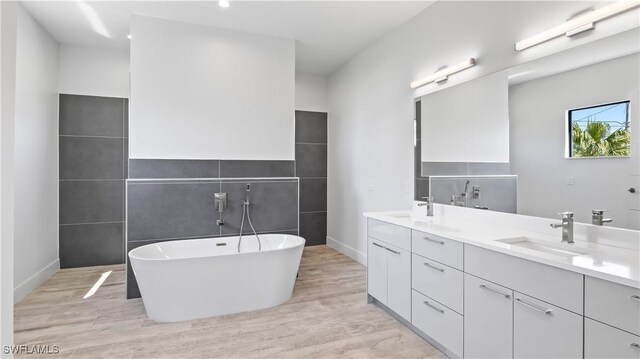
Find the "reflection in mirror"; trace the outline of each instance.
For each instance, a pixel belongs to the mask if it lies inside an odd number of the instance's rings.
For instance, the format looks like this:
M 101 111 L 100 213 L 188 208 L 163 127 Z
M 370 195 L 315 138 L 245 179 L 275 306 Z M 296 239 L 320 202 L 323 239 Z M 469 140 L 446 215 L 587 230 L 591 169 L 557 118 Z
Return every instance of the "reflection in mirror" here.
M 640 56 L 638 52 L 640 33 L 637 29 L 620 36 L 598 41 L 466 83 L 428 94 L 416 99 L 415 200 L 431 195 L 436 203 L 499 211 L 556 219 L 558 212 L 573 211 L 577 222 L 592 223 L 592 210 L 607 209 L 605 217 L 614 219 L 605 225 L 640 230 L 640 161 L 638 157 L 639 141 Z M 500 85 L 495 79 L 506 79 Z
M 631 137 L 630 133 L 629 110 L 630 101 L 617 102 L 569 110 L 567 116 L 567 157 L 581 158 L 588 157 L 614 157 L 629 156 Z

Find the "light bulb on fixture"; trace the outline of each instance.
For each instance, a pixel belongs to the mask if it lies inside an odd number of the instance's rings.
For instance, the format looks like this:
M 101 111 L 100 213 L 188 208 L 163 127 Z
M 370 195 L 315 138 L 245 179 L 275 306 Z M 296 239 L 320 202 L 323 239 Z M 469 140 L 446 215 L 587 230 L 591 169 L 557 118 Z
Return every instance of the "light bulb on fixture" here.
M 132 39 L 132 35 L 130 34 L 128 34 L 127 37 L 128 39 Z
M 219 6 L 223 8 L 227 8 L 230 7 L 230 2 L 227 0 L 220 0 L 219 2 Z

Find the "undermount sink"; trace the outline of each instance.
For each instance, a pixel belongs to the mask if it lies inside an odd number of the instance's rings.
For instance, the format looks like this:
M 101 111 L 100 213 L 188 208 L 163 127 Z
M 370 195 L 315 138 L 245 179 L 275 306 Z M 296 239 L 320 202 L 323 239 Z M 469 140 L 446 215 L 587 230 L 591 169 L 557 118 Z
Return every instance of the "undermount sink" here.
M 587 252 L 576 249 L 569 244 L 560 243 L 556 245 L 548 242 L 525 237 L 515 237 L 517 238 L 512 238 L 497 240 L 495 241 L 507 244 L 511 246 L 523 248 L 545 253 L 566 258 L 574 257 L 588 254 Z

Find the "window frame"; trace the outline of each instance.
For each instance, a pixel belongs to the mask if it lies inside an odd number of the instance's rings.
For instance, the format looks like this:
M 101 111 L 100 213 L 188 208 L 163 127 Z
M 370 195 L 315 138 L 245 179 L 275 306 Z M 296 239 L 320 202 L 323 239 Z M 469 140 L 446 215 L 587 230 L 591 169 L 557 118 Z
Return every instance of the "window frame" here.
M 595 105 L 593 105 L 566 110 L 565 119 L 565 136 L 566 140 L 565 149 L 565 159 L 604 159 L 625 158 L 629 158 L 631 154 L 631 142 L 629 145 L 629 155 L 625 156 L 600 156 L 578 157 L 573 156 L 572 145 L 572 119 L 571 117 L 573 112 L 583 110 L 600 107 L 621 104 L 626 103 L 626 122 L 630 128 L 631 99 L 621 100 L 622 101 L 607 102 Z

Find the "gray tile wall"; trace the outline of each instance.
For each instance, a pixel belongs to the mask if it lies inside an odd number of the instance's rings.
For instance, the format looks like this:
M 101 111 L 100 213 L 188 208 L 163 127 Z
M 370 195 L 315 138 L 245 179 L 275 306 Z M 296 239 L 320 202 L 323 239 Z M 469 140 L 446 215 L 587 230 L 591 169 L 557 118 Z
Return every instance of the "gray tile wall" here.
M 435 203 L 450 204 L 451 196 L 461 194 L 464 190 L 467 179 L 470 181 L 468 189 L 467 207 L 472 208 L 475 206 L 487 207 L 488 210 L 510 213 L 517 213 L 517 176 L 513 175 L 507 176 L 484 176 L 480 177 L 472 176 L 438 177 L 429 177 L 430 189 Z M 478 198 L 473 198 L 472 191 L 474 186 L 480 187 L 480 194 Z
M 250 185 L 251 219 L 257 233 L 281 233 L 298 234 L 299 190 L 298 180 L 294 176 L 294 161 L 227 161 L 205 160 L 130 160 L 131 177 L 147 177 L 127 180 L 127 252 L 143 245 L 164 241 L 239 235 L 242 212 L 242 202 L 245 198 L 247 185 Z M 129 263 L 127 269 L 127 299 L 141 296 Z M 227 193 L 227 207 L 221 215 L 214 206 L 214 195 L 217 191 Z M 253 233 L 246 219 L 243 234 Z M 218 219 L 224 220 L 223 227 L 216 224 Z M 252 176 L 240 180 L 243 174 Z
M 127 154 L 128 136 L 126 131 L 128 118 L 128 99 L 119 98 L 59 94 L 59 194 L 60 198 L 59 253 L 62 268 L 66 268 L 124 263 L 124 181 L 127 175 Z
M 327 113 L 320 112 L 296 111 L 295 116 L 295 126 L 296 130 L 295 137 L 296 174 L 300 179 L 300 235 L 306 239 L 306 245 L 315 245 L 326 244 L 327 228 Z

